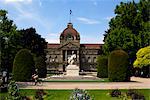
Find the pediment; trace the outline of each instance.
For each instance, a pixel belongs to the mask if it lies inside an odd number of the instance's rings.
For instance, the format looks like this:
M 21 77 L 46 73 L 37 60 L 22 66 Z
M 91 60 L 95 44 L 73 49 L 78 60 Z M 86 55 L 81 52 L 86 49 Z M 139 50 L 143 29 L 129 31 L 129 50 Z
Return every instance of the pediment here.
M 77 46 L 77 45 L 70 42 L 66 43 L 59 48 L 70 48 L 68 49 L 73 48 L 79 48 L 79 46 Z

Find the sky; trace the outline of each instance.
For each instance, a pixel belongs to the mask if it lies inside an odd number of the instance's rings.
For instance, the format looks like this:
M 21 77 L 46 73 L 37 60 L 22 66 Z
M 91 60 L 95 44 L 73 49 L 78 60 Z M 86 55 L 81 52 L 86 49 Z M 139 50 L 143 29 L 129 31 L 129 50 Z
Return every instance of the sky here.
M 73 27 L 80 33 L 80 42 L 83 43 L 103 43 L 103 39 L 104 37 L 103 35 L 105 32 L 109 27 L 109 20 L 115 16 L 114 11 L 115 7 L 120 4 L 121 1 L 124 2 L 130 1 L 132 0 L 0 0 L 0 9 L 4 9 L 8 11 L 8 15 L 9 19 L 13 20 L 15 25 L 16 24 L 18 29 L 24 29 L 32 27 L 36 29 L 37 33 L 41 35 L 44 39 L 45 38 L 48 43 L 59 43 L 59 37 L 62 31 L 66 28 L 70 18 L 70 8 L 72 12 L 71 15 L 71 22 L 73 23 Z

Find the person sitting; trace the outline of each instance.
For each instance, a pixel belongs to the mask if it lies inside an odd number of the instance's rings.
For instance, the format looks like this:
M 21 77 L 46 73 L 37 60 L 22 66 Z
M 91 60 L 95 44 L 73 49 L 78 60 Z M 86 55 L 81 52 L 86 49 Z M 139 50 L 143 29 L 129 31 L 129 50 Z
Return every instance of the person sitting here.
M 35 85 L 36 85 L 38 81 L 38 77 L 39 78 L 37 74 L 33 74 L 32 77 L 33 81 L 34 79 Z

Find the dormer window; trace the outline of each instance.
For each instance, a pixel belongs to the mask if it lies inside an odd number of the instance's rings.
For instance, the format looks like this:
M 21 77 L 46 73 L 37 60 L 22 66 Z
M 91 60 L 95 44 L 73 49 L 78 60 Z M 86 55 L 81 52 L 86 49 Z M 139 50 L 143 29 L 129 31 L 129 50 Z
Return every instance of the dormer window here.
M 66 37 L 67 40 L 73 40 L 73 35 L 72 37 L 71 33 L 68 33 L 68 35 Z

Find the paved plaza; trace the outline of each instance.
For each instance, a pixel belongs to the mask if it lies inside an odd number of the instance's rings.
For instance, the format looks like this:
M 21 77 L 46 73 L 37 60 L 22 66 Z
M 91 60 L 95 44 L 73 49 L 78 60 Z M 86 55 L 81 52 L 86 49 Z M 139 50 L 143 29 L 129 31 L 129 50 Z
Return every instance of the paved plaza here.
M 20 88 L 23 89 L 73 89 L 77 88 L 84 89 L 150 89 L 150 78 L 144 78 L 132 77 L 131 80 L 133 82 L 42 82 L 42 84 L 39 84 L 35 86 L 33 83 L 29 82 L 17 82 Z

